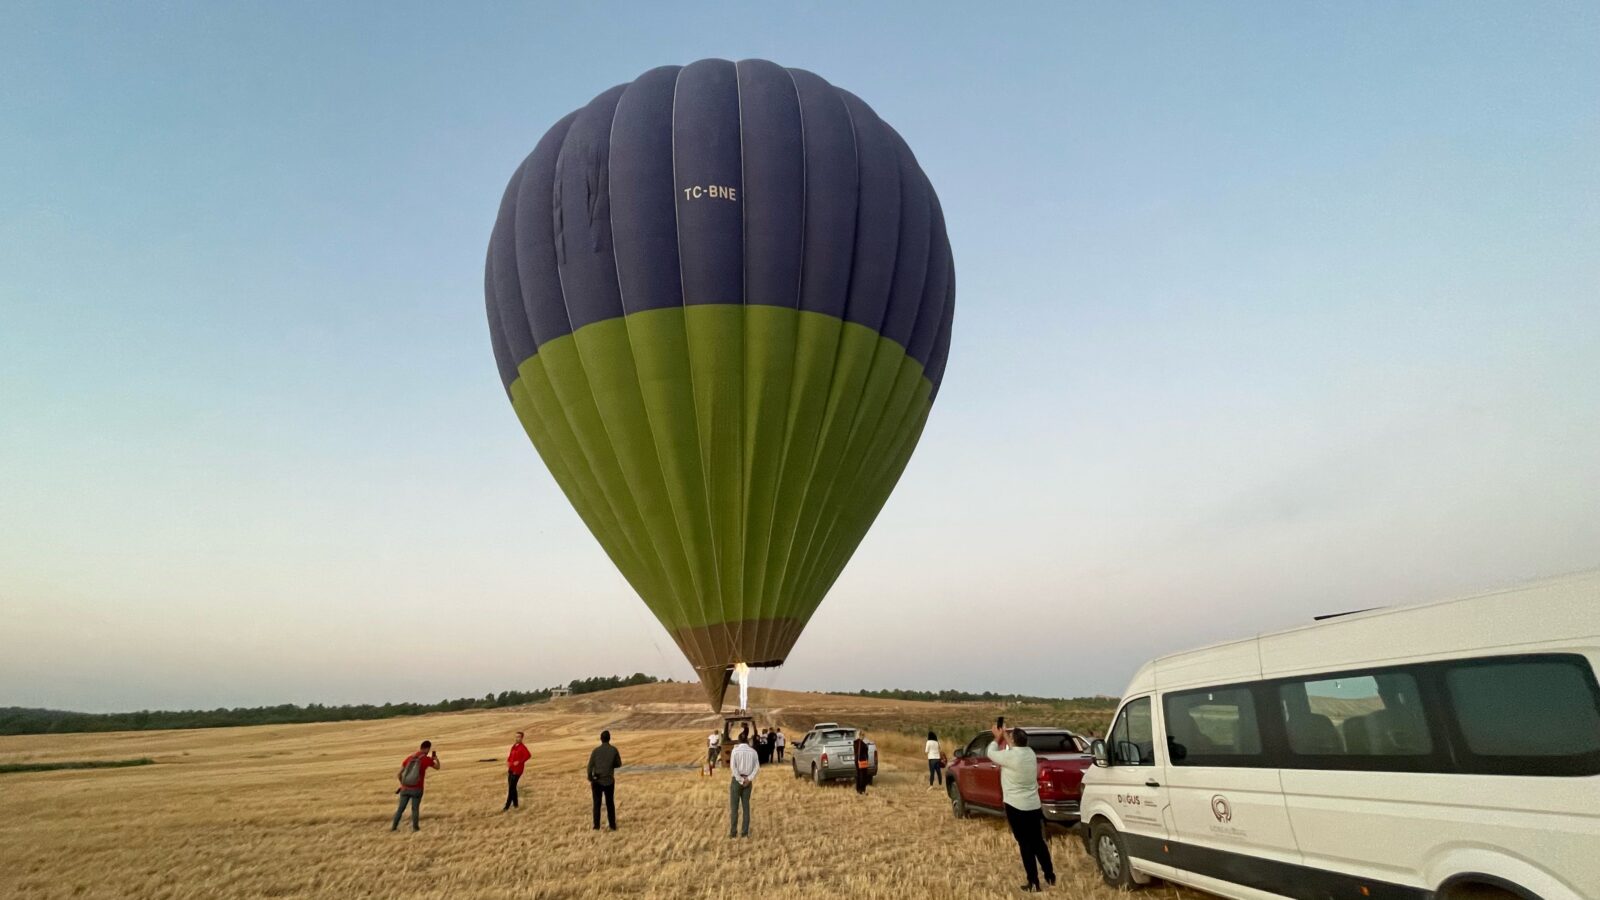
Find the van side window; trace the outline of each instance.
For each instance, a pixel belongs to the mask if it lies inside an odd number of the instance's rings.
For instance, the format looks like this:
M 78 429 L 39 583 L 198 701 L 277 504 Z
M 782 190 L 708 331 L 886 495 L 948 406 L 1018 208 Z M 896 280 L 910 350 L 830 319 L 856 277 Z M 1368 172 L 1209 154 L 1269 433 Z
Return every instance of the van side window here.
M 1423 756 L 1433 754 L 1433 744 L 1415 676 L 1404 671 L 1387 671 L 1370 674 L 1355 673 L 1322 679 L 1281 683 L 1278 688 L 1290 750 L 1296 755 L 1366 757 Z
M 1581 656 L 1548 656 L 1456 664 L 1446 670 L 1445 681 L 1462 735 L 1471 753 L 1486 760 L 1496 771 L 1508 774 L 1593 774 L 1600 771 L 1600 704 L 1592 671 Z
M 1142 697 L 1126 703 L 1108 735 L 1109 754 L 1114 765 L 1125 766 L 1154 766 L 1154 741 L 1150 697 Z
M 1165 695 L 1163 703 L 1170 761 L 1175 765 L 1264 765 L 1262 743 L 1253 694 L 1248 687 L 1195 690 Z

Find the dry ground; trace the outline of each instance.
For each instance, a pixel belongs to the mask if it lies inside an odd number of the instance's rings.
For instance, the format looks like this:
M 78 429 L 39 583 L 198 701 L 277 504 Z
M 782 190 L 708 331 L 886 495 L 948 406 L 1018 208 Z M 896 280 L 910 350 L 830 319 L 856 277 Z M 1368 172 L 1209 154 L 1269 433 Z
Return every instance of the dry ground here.
M 753 838 L 730 842 L 727 833 L 727 777 L 703 778 L 695 767 L 712 720 L 690 685 L 655 685 L 519 708 L 362 722 L 112 734 L 0 737 L 0 763 L 153 757 L 158 764 L 137 768 L 0 775 L 0 897 L 236 898 L 265 897 L 497 898 L 818 896 L 907 898 L 1004 896 L 1023 881 L 1012 841 L 999 819 L 953 820 L 942 793 L 927 791 L 916 738 L 886 729 L 878 733 L 883 772 L 864 799 L 843 785 L 819 789 L 779 766 L 765 768 L 755 786 Z M 819 717 L 848 722 L 950 721 L 948 706 L 758 690 L 752 700 L 795 735 Z M 609 726 L 626 763 L 645 767 L 618 775 L 618 833 L 591 831 L 583 764 L 599 730 Z M 429 773 L 420 834 L 389 832 L 398 762 L 424 737 L 435 741 L 444 769 Z M 1050 840 L 1059 875 L 1058 897 L 1109 897 L 1075 839 L 1059 833 Z M 503 756 L 511 731 L 526 730 L 534 758 L 522 783 L 523 809 L 503 815 Z M 1167 900 L 1200 896 L 1159 885 L 1142 896 Z

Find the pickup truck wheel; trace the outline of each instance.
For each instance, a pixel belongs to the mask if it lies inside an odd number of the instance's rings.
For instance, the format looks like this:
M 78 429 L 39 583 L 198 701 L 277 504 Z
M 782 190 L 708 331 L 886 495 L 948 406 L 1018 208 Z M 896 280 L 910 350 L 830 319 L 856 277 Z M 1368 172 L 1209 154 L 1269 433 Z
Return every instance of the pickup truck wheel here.
M 1105 883 L 1114 888 L 1133 889 L 1139 882 L 1134 878 L 1123 837 L 1109 822 L 1096 822 L 1091 829 L 1090 847 L 1092 855 Z
M 968 810 L 958 785 L 954 779 L 948 779 L 947 784 L 947 793 L 951 802 L 951 807 L 954 817 L 958 819 L 965 819 L 968 815 Z
M 791 767 L 794 779 L 799 779 L 803 777 L 803 774 L 798 764 L 798 761 L 791 761 Z
M 812 778 L 816 786 L 820 787 L 824 785 L 826 779 L 824 777 L 823 772 L 816 763 L 812 763 Z

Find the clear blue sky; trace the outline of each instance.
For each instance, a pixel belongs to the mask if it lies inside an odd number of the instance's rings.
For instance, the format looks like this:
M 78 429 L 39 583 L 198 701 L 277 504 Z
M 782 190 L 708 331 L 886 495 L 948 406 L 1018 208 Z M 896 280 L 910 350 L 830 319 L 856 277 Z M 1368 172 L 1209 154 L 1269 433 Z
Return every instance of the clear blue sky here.
M 513 168 L 558 116 L 656 64 L 757 56 L 812 70 L 861 96 L 906 137 L 941 195 L 961 285 L 950 367 L 930 424 L 896 494 L 773 684 L 790 688 L 945 687 L 1060 693 L 1118 692 L 1143 658 L 1336 610 L 1439 597 L 1600 563 L 1600 16 L 1592 4 L 1042 4 L 998 12 L 965 4 L 464 4 L 0 3 L 0 703 L 92 709 L 439 698 L 636 670 L 688 678 L 687 666 L 584 529 L 523 436 L 495 376 L 481 295 L 483 253 L 502 189 Z

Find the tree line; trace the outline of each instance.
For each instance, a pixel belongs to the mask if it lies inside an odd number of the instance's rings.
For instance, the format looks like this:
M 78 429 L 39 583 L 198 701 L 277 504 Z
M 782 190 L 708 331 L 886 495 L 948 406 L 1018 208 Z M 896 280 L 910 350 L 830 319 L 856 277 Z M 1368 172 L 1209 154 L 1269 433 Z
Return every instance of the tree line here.
M 477 698 L 445 699 L 432 704 L 410 702 L 374 704 L 326 705 L 320 703 L 173 711 L 144 710 L 119 713 L 90 713 L 15 707 L 0 708 L 0 735 L 179 729 L 380 719 L 442 712 L 515 706 L 549 700 L 553 687 L 530 691 L 504 691 Z M 575 695 L 629 686 L 656 683 L 663 680 L 640 672 L 629 676 L 605 676 L 575 679 L 564 686 Z
M 1099 697 L 1055 698 L 1015 694 L 1005 694 L 986 691 L 979 693 L 954 690 L 929 691 L 900 689 L 858 690 L 853 695 L 881 699 L 953 703 L 968 702 L 1049 705 L 1069 704 L 1100 707 L 1112 707 L 1118 702 L 1117 698 Z

